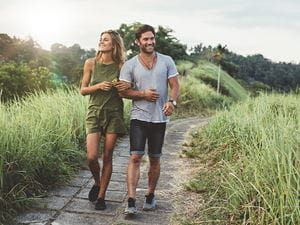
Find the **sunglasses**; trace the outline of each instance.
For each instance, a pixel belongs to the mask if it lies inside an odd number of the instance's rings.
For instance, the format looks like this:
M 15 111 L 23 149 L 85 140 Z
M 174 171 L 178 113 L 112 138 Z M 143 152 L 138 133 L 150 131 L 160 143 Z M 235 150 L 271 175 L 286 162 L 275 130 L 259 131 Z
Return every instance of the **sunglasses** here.
M 108 30 L 102 33 L 107 33 L 114 34 L 120 36 L 120 35 L 117 31 L 113 30 Z

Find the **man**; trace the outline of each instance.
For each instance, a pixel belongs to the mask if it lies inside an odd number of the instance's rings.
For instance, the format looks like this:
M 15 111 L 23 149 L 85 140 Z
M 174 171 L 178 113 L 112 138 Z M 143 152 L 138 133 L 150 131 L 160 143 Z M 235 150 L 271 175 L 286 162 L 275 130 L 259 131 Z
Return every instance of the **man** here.
M 137 213 L 135 202 L 136 189 L 140 174 L 140 165 L 142 157 L 144 154 L 146 140 L 148 144 L 148 153 L 150 164 L 148 176 L 148 192 L 143 206 L 143 210 L 155 210 L 156 204 L 154 193 L 160 174 L 160 157 L 162 153 L 162 149 L 165 133 L 166 123 L 168 118 L 173 112 L 176 106 L 176 101 L 179 94 L 179 84 L 177 76 L 178 74 L 175 64 L 171 57 L 159 53 L 154 50 L 155 44 L 155 32 L 153 27 L 148 25 L 142 25 L 136 32 L 136 38 L 135 43 L 140 47 L 140 53 L 136 56 L 126 62 L 123 66 L 120 73 L 120 80 L 133 83 L 135 88 L 129 89 L 121 93 L 120 96 L 134 100 L 131 113 L 130 132 L 130 158 L 128 166 L 127 182 L 128 190 L 128 204 L 125 210 L 125 214 L 130 215 Z M 171 89 L 169 98 L 168 95 L 168 84 Z

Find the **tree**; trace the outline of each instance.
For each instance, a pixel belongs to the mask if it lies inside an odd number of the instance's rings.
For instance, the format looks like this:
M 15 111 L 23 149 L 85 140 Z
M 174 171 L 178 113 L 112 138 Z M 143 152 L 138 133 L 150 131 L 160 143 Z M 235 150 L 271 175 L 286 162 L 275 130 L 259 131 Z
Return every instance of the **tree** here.
M 19 63 L 27 63 L 31 65 L 29 66 L 35 67 L 43 66 L 47 68 L 50 64 L 50 53 L 47 51 L 41 48 L 33 39 L 29 37 L 29 38 L 25 40 L 14 37 L 12 38 L 6 34 L 0 34 L 0 60 L 8 62 L 9 61 L 13 61 Z
M 81 48 L 80 45 L 76 44 L 72 45 L 71 47 L 67 47 L 61 44 L 57 43 L 56 43 L 51 46 L 51 51 L 52 57 L 54 62 L 53 71 L 61 77 L 66 83 L 71 84 L 79 84 L 80 81 L 82 77 L 83 70 L 83 66 L 86 59 L 89 58 L 94 57 L 96 52 L 94 49 L 87 50 L 87 51 Z
M 0 64 L 0 85 L 1 101 L 7 101 L 12 99 L 16 97 L 21 97 L 28 93 L 32 92 L 36 90 L 45 90 L 51 86 L 51 74 L 48 68 L 45 67 L 31 68 L 25 63 L 19 64 L 15 62 L 11 61 L 9 62 L 4 62 Z
M 186 59 L 187 55 L 186 50 L 186 45 L 181 44 L 177 38 L 172 35 L 173 31 L 172 29 L 159 26 L 156 32 L 156 50 L 161 53 L 166 54 L 170 56 L 175 60 L 184 59 Z M 135 32 L 142 24 L 138 22 L 129 25 L 125 24 L 121 24 L 121 25 L 118 30 L 124 41 L 124 45 L 126 49 L 127 53 L 127 57 L 130 58 L 139 53 L 139 47 L 134 43 L 135 39 Z
M 217 93 L 219 93 L 220 85 L 220 75 L 221 61 L 223 60 L 223 56 L 226 51 L 226 45 L 224 46 L 223 47 L 220 43 L 215 50 L 213 56 L 213 60 L 217 62 L 218 64 L 218 72 L 217 89 Z
M 201 56 L 201 55 L 203 51 L 203 46 L 204 48 L 203 43 L 199 43 L 201 44 L 198 44 L 191 48 L 191 56 Z
M 48 68 L 50 65 L 50 53 L 42 48 L 31 38 L 21 39 L 4 34 L 0 34 L 0 85 L 1 101 L 7 101 L 16 97 L 20 97 L 27 93 L 37 90 L 44 90 L 52 86 L 51 78 L 53 76 Z
M 174 60 L 186 59 L 187 55 L 186 50 L 187 49 L 186 45 L 181 44 L 177 38 L 172 35 L 173 31 L 173 30 L 169 28 L 165 28 L 161 26 L 159 26 L 157 31 L 156 34 L 156 49 L 160 52 L 167 55 L 171 56 Z
M 135 43 L 135 32 L 141 24 L 142 23 L 137 22 L 130 25 L 125 24 L 121 24 L 118 30 L 117 30 L 118 32 L 121 36 L 123 38 L 124 44 L 125 50 L 126 48 L 127 57 L 130 58 L 139 53 L 139 48 Z
M 260 54 L 251 55 L 247 56 L 238 55 L 232 52 L 226 53 L 227 60 L 233 63 L 238 66 L 238 70 L 236 74 L 236 78 L 246 81 L 248 85 L 256 87 L 256 83 L 260 82 L 270 87 L 268 90 L 274 90 L 287 92 L 291 90 L 295 90 L 299 87 L 300 83 L 299 77 L 300 75 L 300 64 L 286 63 L 283 62 L 275 63 Z

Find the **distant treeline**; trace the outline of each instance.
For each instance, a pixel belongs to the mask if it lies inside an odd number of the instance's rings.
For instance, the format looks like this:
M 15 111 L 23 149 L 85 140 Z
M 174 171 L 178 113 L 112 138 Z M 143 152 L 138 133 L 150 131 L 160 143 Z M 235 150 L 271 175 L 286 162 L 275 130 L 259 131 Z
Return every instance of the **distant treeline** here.
M 192 48 L 191 56 L 192 61 L 195 58 L 204 59 L 218 63 L 220 63 L 223 69 L 249 89 L 270 91 L 270 90 L 282 92 L 287 92 L 296 90 L 300 84 L 300 64 L 280 62 L 279 63 L 273 62 L 260 54 L 246 56 L 239 55 L 226 49 L 226 46 L 217 45 L 217 47 L 207 46 L 203 46 L 201 43 Z
M 0 96 L 2 101 L 6 101 L 12 99 L 17 96 L 20 97 L 30 92 L 37 90 L 45 90 L 49 88 L 54 88 L 63 84 L 78 84 L 81 77 L 83 64 L 86 59 L 95 55 L 95 49 L 83 50 L 77 43 L 69 47 L 57 43 L 52 45 L 50 51 L 44 50 L 33 40 L 31 38 L 24 40 L 15 37 L 11 37 L 6 34 L 0 34 Z
M 81 48 L 78 43 L 68 47 L 58 43 L 53 44 L 50 51 L 45 50 L 40 47 L 38 43 L 30 38 L 26 39 L 22 39 L 4 34 L 0 34 L 0 98 L 3 103 L 16 97 L 21 97 L 28 93 L 37 90 L 45 90 L 49 88 L 54 88 L 63 84 L 70 85 L 79 85 L 81 80 L 84 61 L 88 58 L 95 56 L 96 50 L 92 49 L 87 50 Z M 156 48 L 159 52 L 170 55 L 176 60 L 186 60 L 198 62 L 201 58 L 221 65 L 224 70 L 237 79 L 247 88 L 255 90 L 263 90 L 267 91 L 272 90 L 287 92 L 297 89 L 300 83 L 300 65 L 289 63 L 275 63 L 261 55 L 254 55 L 245 57 L 234 53 L 230 51 L 224 46 L 219 45 L 215 47 L 199 44 L 190 49 L 189 54 L 187 52 L 187 46 L 179 42 L 177 38 L 173 36 L 173 30 L 160 26 L 156 30 Z M 135 23 L 131 24 L 121 24 L 117 32 L 123 37 L 128 59 L 138 53 L 138 48 L 134 43 L 134 31 L 141 23 Z

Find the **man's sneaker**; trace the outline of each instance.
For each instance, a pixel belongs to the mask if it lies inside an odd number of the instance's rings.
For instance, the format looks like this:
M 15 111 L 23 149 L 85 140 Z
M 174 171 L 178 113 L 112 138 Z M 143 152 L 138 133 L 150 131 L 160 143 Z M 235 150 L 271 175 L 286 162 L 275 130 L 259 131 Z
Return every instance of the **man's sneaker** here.
M 156 202 L 155 197 L 153 193 L 151 193 L 145 196 L 146 197 L 145 201 L 143 205 L 143 209 L 144 211 L 148 211 L 155 210 L 156 208 Z
M 90 191 L 88 196 L 89 200 L 89 201 L 93 202 L 97 200 L 100 188 L 99 186 L 95 185 L 94 184 Z
M 135 199 L 131 198 L 128 198 L 128 204 L 125 209 L 125 212 L 124 210 L 125 215 L 136 215 L 137 213 L 137 209 L 135 205 Z
M 98 198 L 96 204 L 95 205 L 95 209 L 98 210 L 102 210 L 106 209 L 106 207 L 105 200 L 102 198 Z

